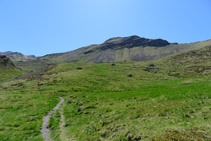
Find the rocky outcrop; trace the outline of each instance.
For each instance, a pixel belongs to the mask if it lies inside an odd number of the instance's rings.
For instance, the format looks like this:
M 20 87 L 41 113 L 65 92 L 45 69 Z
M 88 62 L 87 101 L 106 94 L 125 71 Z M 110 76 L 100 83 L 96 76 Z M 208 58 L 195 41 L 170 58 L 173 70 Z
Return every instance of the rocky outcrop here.
M 171 44 L 167 41 L 162 39 L 150 39 L 142 38 L 138 36 L 132 36 L 128 37 L 117 37 L 109 39 L 102 44 L 98 46 L 95 50 L 90 50 L 84 53 L 87 54 L 94 52 L 96 50 L 100 50 L 105 51 L 103 50 L 111 49 L 115 50 L 127 48 L 142 47 L 164 47 Z
M 30 60 L 32 60 L 36 59 L 36 56 L 32 55 L 28 56 L 22 55 L 24 54 L 17 52 L 13 52 L 9 51 L 7 52 L 0 52 L 0 55 L 5 55 L 10 58 L 13 62 L 22 62 Z
M 119 46 L 129 48 L 141 46 L 144 47 L 149 46 L 158 47 L 162 47 L 166 46 L 170 44 L 168 41 L 161 39 L 152 39 L 142 38 L 138 36 L 131 36 L 129 37 L 118 37 L 109 39 L 102 44 L 102 47 L 108 46 L 112 47 Z
M 2 55 L 0 55 L 0 68 L 6 68 L 15 67 L 11 60 L 6 56 Z

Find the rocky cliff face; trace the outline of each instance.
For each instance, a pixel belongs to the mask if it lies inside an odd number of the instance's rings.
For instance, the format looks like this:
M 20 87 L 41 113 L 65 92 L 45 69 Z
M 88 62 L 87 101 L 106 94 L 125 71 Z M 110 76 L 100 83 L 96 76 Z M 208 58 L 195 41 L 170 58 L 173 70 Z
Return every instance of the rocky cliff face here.
M 102 44 L 102 48 L 108 46 L 107 48 L 111 47 L 112 48 L 118 47 L 121 46 L 123 48 L 130 48 L 140 46 L 144 47 L 149 46 L 158 47 L 162 47 L 166 46 L 170 44 L 168 41 L 161 39 L 150 39 L 142 38 L 138 36 L 132 36 L 128 37 L 120 37 L 108 39 L 107 41 Z
M 8 68 L 15 67 L 11 60 L 6 56 L 2 55 L 0 55 L 0 68 Z
M 117 50 L 126 48 L 131 49 L 129 48 L 140 47 L 164 47 L 171 44 L 167 41 L 162 39 L 150 39 L 142 38 L 138 36 L 132 36 L 128 37 L 117 37 L 109 39 L 102 44 L 98 45 L 96 48 L 87 52 L 84 53 L 87 54 L 95 51 L 98 50 L 104 51 L 108 49 Z

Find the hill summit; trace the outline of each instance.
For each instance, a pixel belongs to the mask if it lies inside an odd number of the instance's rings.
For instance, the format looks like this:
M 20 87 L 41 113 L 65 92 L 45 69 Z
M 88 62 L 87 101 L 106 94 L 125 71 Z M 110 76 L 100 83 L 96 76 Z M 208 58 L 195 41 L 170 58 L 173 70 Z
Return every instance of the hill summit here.
M 90 50 L 84 53 L 85 54 L 87 54 L 95 51 L 98 50 L 104 51 L 109 49 L 113 50 L 117 50 L 126 48 L 131 49 L 129 48 L 140 47 L 164 47 L 171 44 L 167 41 L 162 39 L 150 39 L 144 38 L 134 35 L 135 36 L 123 37 L 117 37 L 111 38 L 107 40 L 102 44 L 96 46 L 96 48 L 90 51 Z
M 167 41 L 162 39 L 150 39 L 142 38 L 138 36 L 131 36 L 129 37 L 119 37 L 108 39 L 105 43 L 104 41 L 104 45 L 103 43 L 101 47 L 103 49 L 109 48 L 111 49 L 116 47 L 118 48 L 116 49 L 120 49 L 118 47 L 123 48 L 132 48 L 138 46 L 146 47 L 147 46 L 159 47 L 163 47 L 171 44 Z

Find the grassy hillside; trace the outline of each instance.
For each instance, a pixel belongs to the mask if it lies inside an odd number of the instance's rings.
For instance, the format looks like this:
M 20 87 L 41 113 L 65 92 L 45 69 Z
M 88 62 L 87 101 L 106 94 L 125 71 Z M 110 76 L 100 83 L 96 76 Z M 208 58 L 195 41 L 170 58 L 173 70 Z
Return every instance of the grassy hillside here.
M 1 55 L 0 56 L 0 82 L 14 77 L 22 74 L 20 70 L 17 69 L 9 58 L 5 56 Z
M 70 94 L 66 98 L 67 104 L 64 104 L 63 111 L 65 118 L 66 127 L 60 131 L 65 133 L 65 139 L 86 140 L 95 140 L 99 139 L 104 140 L 138 140 L 141 138 L 147 140 L 153 139 L 158 140 L 184 139 L 189 140 L 193 138 L 202 139 L 208 139 L 211 132 L 211 130 L 208 125 L 211 115 L 209 114 L 210 110 L 210 100 L 211 96 L 210 89 L 210 78 L 177 78 L 166 75 L 144 71 L 145 64 L 135 63 L 130 63 L 128 64 L 118 64 L 112 67 L 111 64 L 98 64 L 83 65 L 81 64 L 72 66 L 71 64 L 61 65 L 53 71 L 56 73 L 59 72 L 57 80 L 60 77 L 64 79 L 57 82 L 58 86 L 62 86 L 60 91 L 65 91 Z M 59 116 L 52 119 L 53 137 L 59 139 L 58 133 L 59 129 L 58 128 Z M 81 66 L 85 69 L 78 72 L 75 68 Z M 135 76 L 131 78 L 126 75 L 130 73 Z
M 190 67 L 188 66 L 195 65 L 203 65 L 203 64 L 205 65 L 211 63 L 211 46 L 208 46 L 203 48 L 190 51 L 177 54 L 169 57 L 164 60 L 168 61 L 168 64 L 179 66 Z
M 166 64 L 165 59 L 154 62 L 138 62 L 116 63 L 114 66 L 110 63 L 71 63 L 61 64 L 49 71 L 37 79 L 29 77 L 23 80 L 17 80 L 10 82 L 4 83 L 0 85 L 0 124 L 0 140 L 42 140 L 40 131 L 42 123 L 42 117 L 54 107 L 58 102 L 61 96 L 65 98 L 65 101 L 60 109 L 54 115 L 50 120 L 51 138 L 57 140 L 126 140 L 187 140 L 211 140 L 211 130 L 210 126 L 211 116 L 211 80 L 211 74 L 203 75 L 197 73 L 192 75 L 187 75 L 181 67 L 175 67 L 174 64 Z M 177 71 L 184 74 L 183 77 L 169 74 L 170 71 Z M 61 121 L 65 126 L 60 127 Z
M 150 62 L 153 63 L 154 63 L 156 67 L 161 71 L 159 72 L 167 73 L 170 75 L 180 77 L 187 77 L 191 76 L 198 77 L 205 76 L 209 76 L 211 72 L 211 46 L 208 46 L 203 48 L 184 52 L 175 54 L 156 61 Z
M 0 68 L 0 82 L 6 80 L 10 79 L 17 76 L 22 74 L 23 73 L 19 70 L 15 68 Z

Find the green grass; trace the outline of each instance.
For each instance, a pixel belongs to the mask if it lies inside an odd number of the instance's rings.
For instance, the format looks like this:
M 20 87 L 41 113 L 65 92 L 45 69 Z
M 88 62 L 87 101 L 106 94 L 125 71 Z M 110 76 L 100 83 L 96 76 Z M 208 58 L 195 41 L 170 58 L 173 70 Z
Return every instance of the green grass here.
M 130 138 L 140 138 L 148 140 L 151 139 L 158 139 L 165 135 L 175 137 L 166 131 L 177 131 L 189 134 L 188 130 L 194 130 L 195 133 L 202 133 L 210 135 L 211 131 L 209 124 L 211 115 L 209 114 L 211 105 L 210 79 L 202 78 L 180 78 L 170 77 L 162 73 L 156 74 L 143 71 L 142 68 L 146 64 L 136 63 L 130 63 L 128 64 L 117 64 L 117 66 L 111 67 L 110 64 L 65 64 L 61 65 L 54 70 L 54 72 L 60 72 L 57 76 L 62 78 L 62 80 L 58 81 L 58 85 L 63 86 L 65 90 L 68 90 L 71 94 L 66 97 L 66 101 L 74 101 L 69 104 L 64 105 L 64 112 L 66 120 L 66 124 L 65 131 L 68 139 L 81 140 L 95 140 L 99 139 L 104 140 L 119 140 L 124 137 L 127 141 Z M 135 75 L 131 78 L 127 77 L 128 72 Z M 82 66 L 85 70 L 76 70 L 78 66 Z M 182 134 L 176 136 L 178 140 Z M 205 138 L 196 137 L 200 139 L 207 139 Z M 79 108 L 81 111 L 77 112 Z
M 59 97 L 63 96 L 65 101 L 60 109 L 54 115 L 50 121 L 51 137 L 56 140 L 69 139 L 80 140 L 133 140 L 137 139 L 150 140 L 174 140 L 181 139 L 190 140 L 194 138 L 200 140 L 210 140 L 211 132 L 210 124 L 211 120 L 211 75 L 190 76 L 185 74 L 183 69 L 169 66 L 156 62 L 156 65 L 161 69 L 157 72 L 153 71 L 145 71 L 145 68 L 153 62 L 130 62 L 126 63 L 117 63 L 114 67 L 109 63 L 101 63 L 97 64 L 91 63 L 79 63 L 61 64 L 47 73 L 39 80 L 19 80 L 1 84 L 0 91 L 0 140 L 42 140 L 40 130 L 42 123 L 42 117 L 54 107 L 59 102 Z M 177 71 L 183 74 L 183 77 L 176 77 L 168 74 L 170 70 Z M 61 111 L 63 111 L 65 119 L 65 126 L 60 130 Z M 128 77 L 128 74 L 133 74 L 133 77 Z M 82 67 L 82 70 L 77 70 L 78 67 Z M 59 135 L 63 133 L 63 138 Z
M 52 131 L 51 136 L 51 137 L 55 139 L 60 140 L 59 136 L 60 138 L 60 133 L 61 133 L 58 127 L 59 127 L 60 123 L 61 116 L 59 111 L 56 111 L 56 112 L 53 117 L 50 118 L 49 125 L 50 130 Z
M 42 138 L 40 134 L 40 130 L 42 123 L 42 119 L 44 115 L 46 115 L 47 112 L 54 107 L 59 100 L 55 94 L 48 92 L 43 93 L 42 91 L 37 91 L 37 88 L 30 87 L 34 84 L 34 82 L 26 83 L 22 81 L 14 81 L 16 82 L 12 82 L 6 83 L 1 85 L 0 100 L 0 129 L 0 140 L 10 141 L 19 140 L 42 140 Z
M 0 82 L 6 80 L 10 79 L 11 78 L 15 77 L 22 74 L 23 73 L 19 70 L 15 68 L 0 68 Z
M 141 88 L 135 89 L 130 91 L 122 92 L 90 93 L 85 93 L 74 95 L 76 98 L 70 98 L 66 99 L 84 103 L 81 107 L 74 103 L 65 106 L 64 109 L 67 121 L 67 134 L 69 138 L 73 137 L 77 140 L 96 140 L 101 138 L 103 141 L 106 137 L 109 140 L 118 140 L 129 132 L 131 133 L 133 137 L 140 136 L 144 139 L 155 138 L 153 137 L 161 136 L 168 130 L 174 130 L 185 131 L 191 129 L 199 128 L 197 131 L 205 130 L 207 133 L 211 133 L 211 129 L 208 124 L 211 119 L 203 120 L 206 118 L 210 118 L 211 96 L 209 85 L 210 81 L 200 82 L 193 84 L 181 86 L 182 80 L 176 80 L 178 81 L 155 82 L 149 83 Z M 82 108 L 81 112 L 77 112 L 78 107 Z

